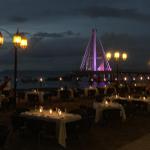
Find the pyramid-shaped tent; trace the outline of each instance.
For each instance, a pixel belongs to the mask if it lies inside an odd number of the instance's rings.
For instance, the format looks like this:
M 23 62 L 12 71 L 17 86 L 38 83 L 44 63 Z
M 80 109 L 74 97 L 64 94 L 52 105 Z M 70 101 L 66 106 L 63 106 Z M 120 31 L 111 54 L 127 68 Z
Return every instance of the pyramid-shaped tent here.
M 107 61 L 104 49 L 101 41 L 97 39 L 96 34 L 96 29 L 93 29 L 92 32 L 92 34 L 87 46 L 85 50 L 85 51 L 82 61 L 80 68 L 81 71 L 111 71 L 111 68 L 108 61 Z

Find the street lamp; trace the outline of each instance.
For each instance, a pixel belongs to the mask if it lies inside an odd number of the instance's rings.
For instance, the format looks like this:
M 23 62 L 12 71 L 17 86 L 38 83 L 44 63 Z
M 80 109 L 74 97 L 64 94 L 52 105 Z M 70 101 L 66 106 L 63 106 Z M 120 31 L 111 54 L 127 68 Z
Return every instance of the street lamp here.
M 16 106 L 16 102 L 17 98 L 16 100 L 17 92 L 17 68 L 18 70 L 17 65 L 18 65 L 17 62 L 18 64 L 17 60 L 18 60 L 17 56 L 18 58 L 17 54 L 18 48 L 24 49 L 27 48 L 28 44 L 27 38 L 17 30 L 17 32 L 13 35 L 10 34 L 7 30 L 3 29 L 0 30 L 2 30 L 9 34 L 9 35 L 12 39 L 12 42 L 14 46 L 14 103 Z M 4 42 L 4 38 L 1 32 L 0 33 L 0 46 L 2 46 Z
M 0 33 L 0 46 L 2 46 L 4 42 L 4 38 L 1 32 Z
M 120 55 L 120 53 L 118 51 L 114 53 L 114 58 L 116 62 L 116 66 L 117 65 L 116 67 L 117 71 L 117 82 L 119 79 L 119 71 L 118 66 Z
M 40 88 L 42 88 L 43 82 L 44 80 L 41 76 L 39 79 L 40 84 Z
M 115 80 L 117 83 L 117 90 L 118 90 L 119 76 L 119 61 L 122 59 L 124 62 L 126 60 L 128 56 L 127 57 L 127 53 L 124 52 L 122 53 L 118 51 L 117 51 L 113 53 L 113 58 L 116 63 L 116 67 L 117 79 L 115 76 Z M 112 58 L 112 54 L 109 52 L 107 52 L 106 55 L 106 59 L 109 60 Z M 125 79 L 126 81 L 126 78 Z
M 116 67 L 117 77 L 117 81 L 119 77 L 119 69 L 118 64 L 119 66 L 119 60 L 122 59 L 123 61 L 127 61 L 126 60 L 128 57 L 127 53 L 124 53 L 126 52 L 121 53 L 118 51 L 117 51 L 113 53 L 113 58 L 116 62 Z M 110 59 L 112 59 L 112 53 L 111 52 L 107 52 L 106 54 L 106 58 L 109 62 Z
M 109 61 L 112 57 L 112 56 L 111 52 L 107 52 L 106 55 L 106 59 Z

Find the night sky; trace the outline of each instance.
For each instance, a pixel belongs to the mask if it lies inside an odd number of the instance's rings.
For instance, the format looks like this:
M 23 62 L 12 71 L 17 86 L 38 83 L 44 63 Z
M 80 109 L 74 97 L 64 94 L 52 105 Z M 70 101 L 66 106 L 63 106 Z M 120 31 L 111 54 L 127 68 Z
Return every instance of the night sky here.
M 5 29 L 12 33 L 16 32 L 18 26 L 20 31 L 30 33 L 26 36 L 29 38 L 29 46 L 27 50 L 19 50 L 19 69 L 22 70 L 77 70 L 79 69 L 83 54 L 91 33 L 92 28 L 97 28 L 97 35 L 101 40 L 105 49 L 111 48 L 116 49 L 121 48 L 127 50 L 129 57 L 127 61 L 121 64 L 124 69 L 135 70 L 150 71 L 150 52 L 149 48 L 150 44 L 150 0 L 1 0 L 0 9 L 0 27 Z M 6 33 L 2 32 L 6 39 L 4 44 L 0 51 L 0 66 L 1 70 L 13 69 L 13 46 L 9 37 Z

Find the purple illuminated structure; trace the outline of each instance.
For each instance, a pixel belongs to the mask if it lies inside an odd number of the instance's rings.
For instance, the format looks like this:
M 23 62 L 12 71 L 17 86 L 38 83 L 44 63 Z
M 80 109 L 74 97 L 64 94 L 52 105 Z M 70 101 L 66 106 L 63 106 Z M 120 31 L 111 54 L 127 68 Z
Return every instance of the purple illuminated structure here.
M 108 61 L 107 61 L 104 49 L 102 44 L 100 40 L 97 39 L 96 34 L 96 29 L 93 29 L 92 32 L 92 34 L 85 51 L 85 54 L 84 54 L 80 68 L 81 71 L 111 71 L 111 68 Z

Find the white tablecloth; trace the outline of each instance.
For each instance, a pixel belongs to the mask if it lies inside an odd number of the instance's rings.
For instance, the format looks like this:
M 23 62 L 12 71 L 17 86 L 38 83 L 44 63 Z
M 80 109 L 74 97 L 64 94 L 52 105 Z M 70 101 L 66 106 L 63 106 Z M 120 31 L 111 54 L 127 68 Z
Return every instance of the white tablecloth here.
M 54 112 L 51 114 L 50 115 L 49 111 L 44 111 L 41 113 L 38 111 L 31 111 L 23 113 L 20 115 L 27 117 L 34 117 L 45 120 L 45 119 L 48 120 L 55 121 L 57 125 L 56 129 L 57 129 L 56 133 L 58 134 L 56 136 L 58 140 L 58 143 L 64 147 L 66 147 L 66 140 L 67 136 L 66 129 L 66 123 L 76 121 L 81 119 L 81 116 L 80 115 L 76 115 L 67 113 L 62 113 L 62 115 L 58 115 L 58 113 Z
M 150 97 L 149 97 L 145 99 L 142 98 L 144 97 L 138 98 L 130 97 L 130 100 L 128 97 L 124 97 L 116 96 L 118 97 L 112 96 L 114 97 L 110 97 L 114 100 L 118 99 L 122 100 L 131 101 L 141 101 L 147 103 L 147 107 L 148 105 L 147 109 L 149 113 L 150 111 Z
M 116 109 L 120 109 L 120 116 L 121 116 L 123 121 L 127 120 L 126 119 L 126 116 L 125 111 L 122 105 L 121 105 L 117 103 L 109 102 L 111 103 L 106 104 L 105 101 L 101 103 L 95 102 L 93 104 L 93 108 L 96 109 L 95 122 L 97 123 L 102 117 L 103 110 L 110 109 L 114 109 L 112 108 Z

